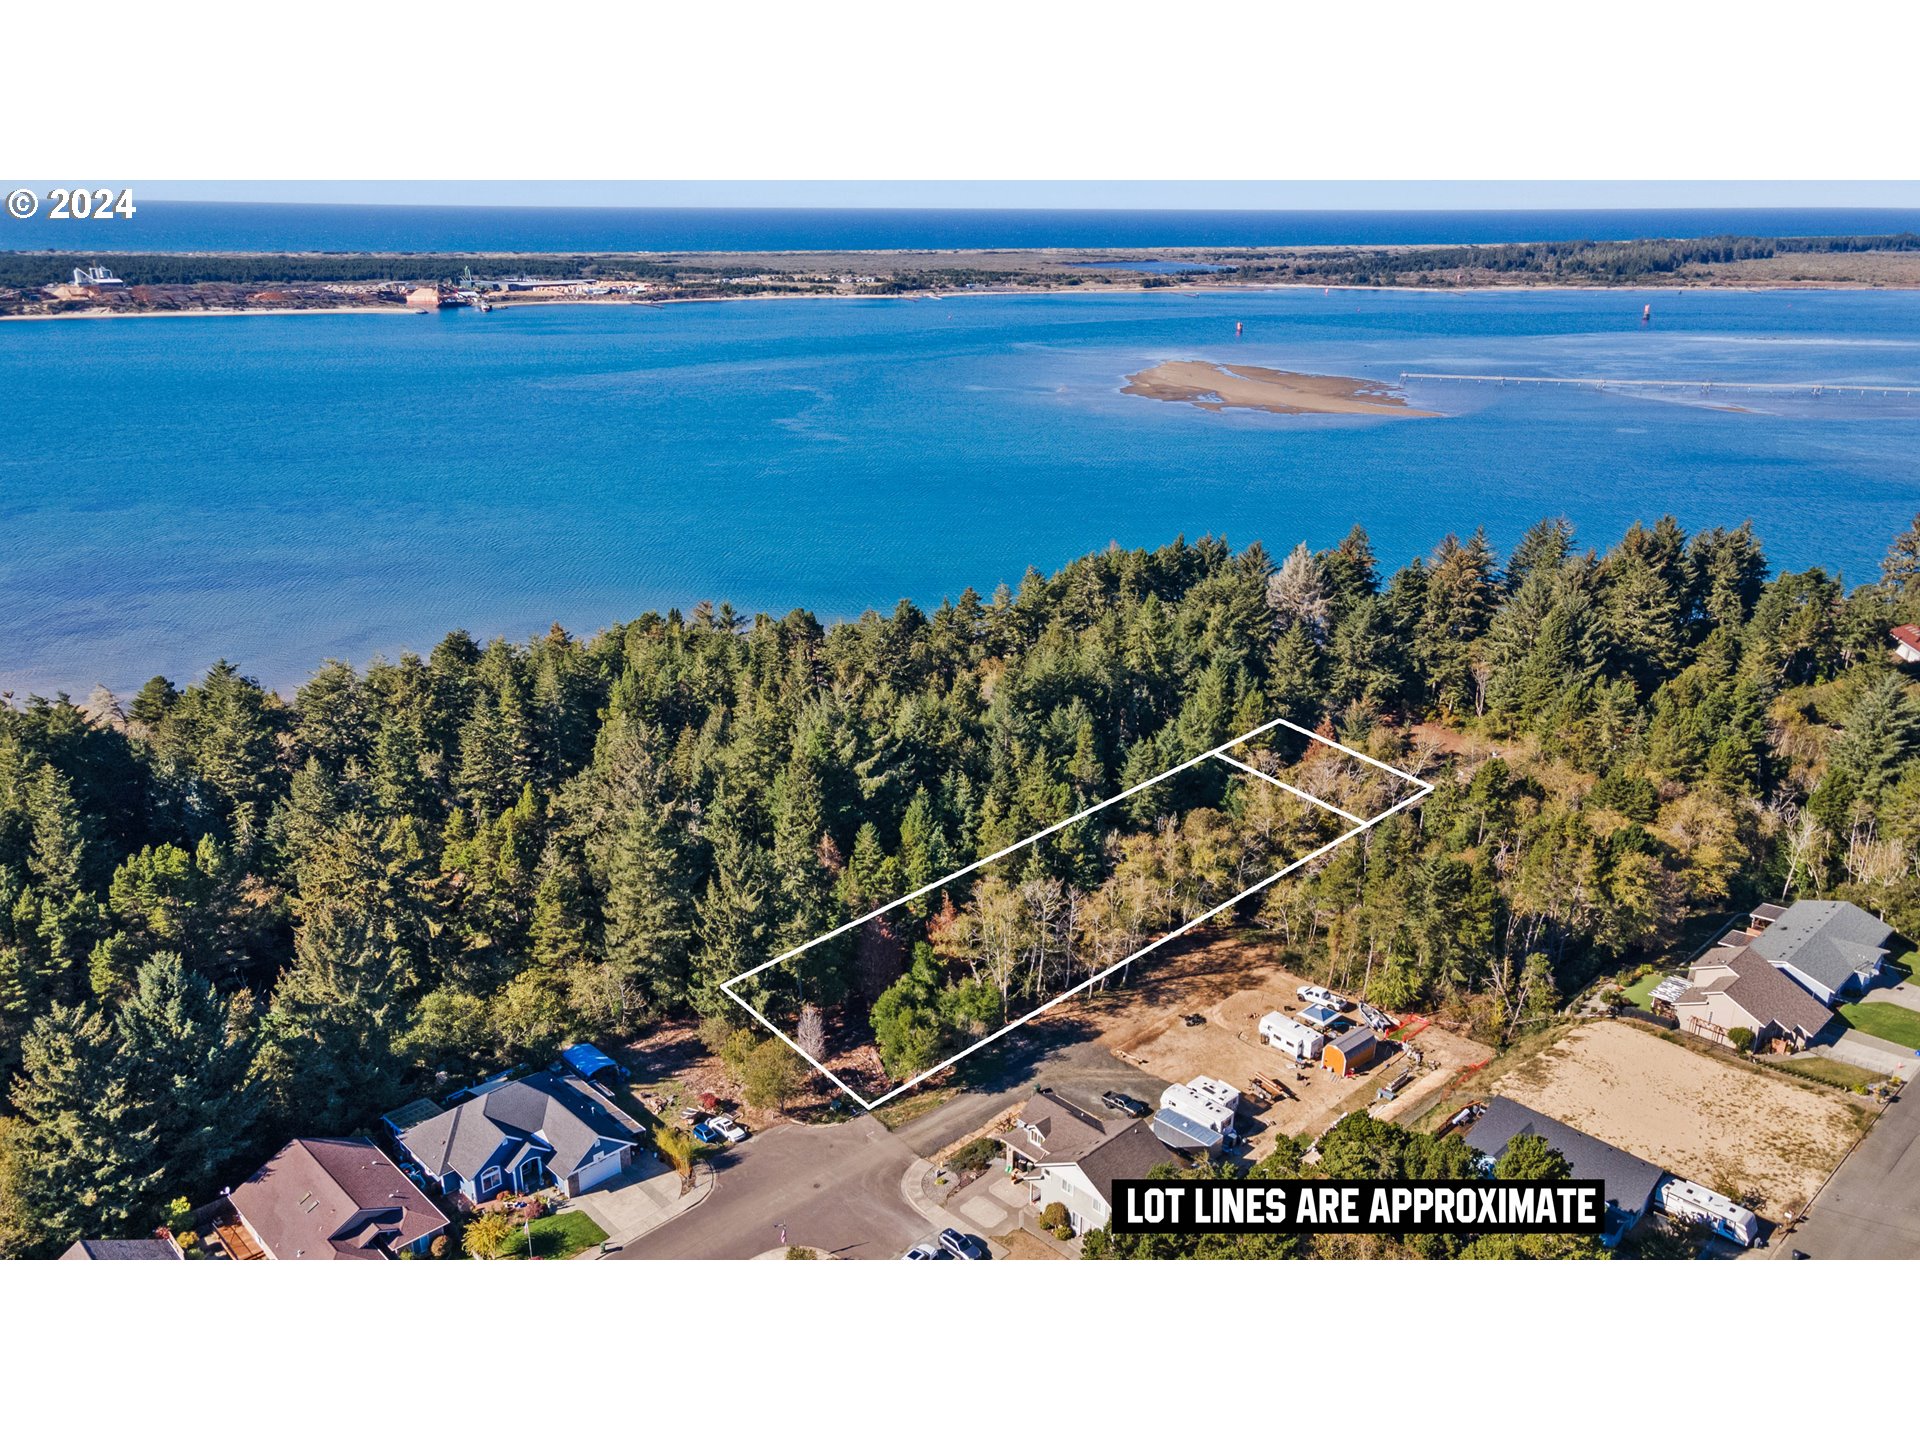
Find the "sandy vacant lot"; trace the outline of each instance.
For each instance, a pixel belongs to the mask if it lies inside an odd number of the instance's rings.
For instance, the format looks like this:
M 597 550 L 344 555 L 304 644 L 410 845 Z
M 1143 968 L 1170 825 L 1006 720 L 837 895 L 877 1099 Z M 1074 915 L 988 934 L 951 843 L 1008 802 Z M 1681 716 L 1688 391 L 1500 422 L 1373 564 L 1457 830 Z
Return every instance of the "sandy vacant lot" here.
M 1751 1064 L 1719 1060 L 1625 1022 L 1607 1021 L 1581 1027 L 1501 1079 L 1495 1088 L 1504 1095 L 1723 1194 L 1756 1198 L 1760 1212 L 1773 1220 L 1802 1208 L 1854 1141 L 1861 1111 L 1839 1095 L 1806 1088 Z
M 1278 1080 L 1294 1093 L 1255 1113 L 1258 1123 L 1250 1138 L 1249 1157 L 1263 1158 L 1280 1134 L 1317 1136 L 1346 1113 L 1365 1108 L 1387 1119 L 1405 1115 L 1467 1067 L 1482 1063 L 1494 1054 L 1488 1047 L 1428 1025 L 1410 1041 L 1423 1057 L 1415 1083 L 1388 1105 L 1375 1105 L 1379 1085 L 1408 1066 L 1408 1058 L 1394 1053 L 1359 1077 L 1343 1080 L 1318 1067 L 1299 1067 L 1259 1038 L 1259 1019 L 1269 1011 L 1296 1012 L 1300 1007 L 1295 991 L 1305 980 L 1277 966 L 1275 944 L 1244 932 L 1203 935 L 1143 974 L 1134 989 L 1107 991 L 1090 999 L 1076 1013 L 1097 1028 L 1099 1040 L 1117 1057 L 1154 1075 L 1181 1082 L 1204 1074 L 1246 1090 L 1255 1074 Z M 1206 1017 L 1203 1024 L 1187 1026 L 1182 1018 L 1193 1013 Z

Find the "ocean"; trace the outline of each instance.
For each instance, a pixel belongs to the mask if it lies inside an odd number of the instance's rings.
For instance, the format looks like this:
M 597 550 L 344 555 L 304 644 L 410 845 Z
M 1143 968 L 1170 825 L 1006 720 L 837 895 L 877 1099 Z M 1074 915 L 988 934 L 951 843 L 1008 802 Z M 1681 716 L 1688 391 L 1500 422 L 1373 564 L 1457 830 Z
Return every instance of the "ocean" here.
M 1920 230 L 1920 211 L 1909 209 L 1707 209 L 1476 211 L 1208 211 L 585 208 L 276 204 L 140 200 L 136 186 L 136 214 L 129 220 L 53 221 L 47 206 L 31 221 L 0 220 L 0 248 L 95 253 L 173 251 L 524 252 L 833 250 L 1447 244 L 1662 237 L 1884 234 Z
M 1539 517 L 1564 514 L 1594 547 L 1670 511 L 1690 528 L 1752 520 L 1777 569 L 1821 564 L 1859 583 L 1920 508 L 1920 398 L 1728 390 L 1733 383 L 1920 386 L 1920 294 L 1892 292 L 1570 291 L 1451 293 L 1210 290 L 520 308 L 481 314 L 180 317 L 0 322 L 0 690 L 130 691 L 156 672 L 189 681 L 219 657 L 286 691 L 323 660 L 427 650 L 450 628 L 522 638 L 556 622 L 581 633 L 654 609 L 726 600 L 745 613 L 808 607 L 825 620 L 996 587 L 1106 545 L 1153 546 L 1212 533 L 1282 554 L 1299 540 L 1325 547 L 1362 523 L 1389 569 L 1479 525 L 1505 550 Z M 1446 418 L 1414 421 L 1222 413 L 1121 394 L 1127 375 L 1163 359 L 1212 359 L 1394 382 L 1404 371 L 1612 378 L 1611 389 L 1411 381 L 1409 400 Z M 1714 382 L 1719 389 L 1621 390 L 1633 379 Z

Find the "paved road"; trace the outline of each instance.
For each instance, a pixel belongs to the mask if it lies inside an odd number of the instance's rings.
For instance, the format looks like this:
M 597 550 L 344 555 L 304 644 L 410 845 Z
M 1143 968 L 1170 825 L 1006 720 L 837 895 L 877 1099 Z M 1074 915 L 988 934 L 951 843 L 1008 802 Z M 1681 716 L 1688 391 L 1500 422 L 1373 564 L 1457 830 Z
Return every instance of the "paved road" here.
M 1042 1032 L 1024 1054 L 1015 1056 L 1004 1072 L 989 1086 L 969 1090 L 927 1115 L 902 1126 L 895 1134 L 917 1154 L 928 1158 L 983 1125 L 1007 1107 L 1024 1099 L 1040 1086 L 1051 1087 L 1070 1102 L 1098 1116 L 1106 1116 L 1100 1097 L 1109 1089 L 1130 1094 L 1154 1106 L 1169 1082 L 1118 1059 L 1095 1041 L 1068 1042 L 1049 1052 L 1047 1044 L 1054 1037 Z
M 716 1157 L 714 1193 L 691 1210 L 634 1241 L 608 1258 L 750 1258 L 776 1247 L 783 1222 L 790 1243 L 813 1246 L 845 1258 L 892 1258 L 937 1227 L 902 1195 L 901 1184 L 910 1163 L 939 1152 L 1042 1085 L 1051 1086 L 1074 1103 L 1101 1115 L 1100 1093 L 1115 1088 L 1155 1103 L 1166 1082 L 1118 1059 L 1096 1043 L 1058 1032 L 1037 1035 L 1023 1050 L 1008 1053 L 990 1084 L 964 1093 L 892 1133 L 870 1115 L 825 1127 L 787 1123 L 762 1133 Z
M 1795 1248 L 1816 1259 L 1920 1259 L 1920 1087 L 1888 1106 L 1871 1130 L 1811 1204 L 1805 1220 L 1789 1235 L 1775 1237 L 1770 1255 L 1787 1259 Z
M 872 1117 L 864 1116 L 842 1124 L 822 1126 L 788 1124 L 766 1131 L 716 1157 L 714 1192 L 697 1207 L 633 1242 L 610 1258 L 694 1258 L 749 1259 L 779 1245 L 779 1226 L 786 1224 L 789 1243 L 811 1246 L 844 1258 L 889 1258 L 902 1252 L 926 1231 L 929 1223 L 902 1196 L 900 1181 L 914 1153 Z

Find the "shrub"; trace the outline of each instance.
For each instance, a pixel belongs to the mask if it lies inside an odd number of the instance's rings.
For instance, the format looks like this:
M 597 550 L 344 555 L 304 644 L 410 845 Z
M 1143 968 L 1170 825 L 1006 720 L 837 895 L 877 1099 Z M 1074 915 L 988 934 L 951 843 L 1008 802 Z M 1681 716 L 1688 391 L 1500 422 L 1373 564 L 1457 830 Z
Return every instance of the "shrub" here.
M 711 1016 L 701 1022 L 698 1031 L 701 1042 L 709 1052 L 717 1056 L 725 1049 L 728 1042 L 737 1032 L 737 1028 L 726 1016 Z
M 784 1110 L 786 1104 L 803 1082 L 802 1063 L 780 1039 L 769 1038 L 751 1050 L 744 1059 L 738 1078 L 746 1101 L 757 1108 L 774 1108 Z
M 741 1080 L 749 1060 L 757 1048 L 757 1042 L 752 1031 L 741 1029 L 730 1033 L 717 1052 L 729 1076 L 738 1084 Z M 769 1039 L 768 1043 L 778 1045 L 780 1041 Z
M 1062 1238 L 1071 1235 L 1071 1221 L 1066 1207 L 1061 1202 L 1053 1202 L 1043 1208 L 1040 1218 L 1040 1224 L 1042 1228 Z M 1063 1229 L 1067 1236 L 1060 1236 Z
M 449 1237 L 443 1233 L 434 1237 L 429 1246 L 429 1256 L 434 1259 L 445 1259 L 451 1249 Z
M 1733 1027 L 1727 1033 L 1727 1039 L 1729 1044 L 1742 1053 L 1747 1053 L 1751 1052 L 1755 1038 L 1753 1032 L 1745 1027 Z
M 788 1260 L 812 1260 L 817 1258 L 815 1253 L 811 1248 L 797 1245 L 789 1245 L 784 1258 Z
M 680 1131 L 662 1121 L 654 1127 L 652 1134 L 655 1147 L 661 1155 L 683 1178 L 690 1175 L 698 1150 L 698 1143 L 690 1133 Z
M 483 1213 L 468 1221 L 462 1240 L 463 1248 L 468 1257 L 478 1259 L 495 1259 L 514 1230 L 514 1222 L 504 1214 L 496 1211 Z
M 996 1163 L 1000 1154 L 1000 1146 L 992 1137 L 982 1136 L 968 1142 L 957 1149 L 949 1159 L 948 1166 L 955 1171 L 978 1171 L 986 1169 Z

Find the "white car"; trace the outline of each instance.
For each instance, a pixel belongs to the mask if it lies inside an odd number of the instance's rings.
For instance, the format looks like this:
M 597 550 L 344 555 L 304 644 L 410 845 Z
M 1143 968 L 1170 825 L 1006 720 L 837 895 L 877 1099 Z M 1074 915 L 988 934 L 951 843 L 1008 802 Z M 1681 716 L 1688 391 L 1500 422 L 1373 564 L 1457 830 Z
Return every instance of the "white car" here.
M 725 1141 L 735 1143 L 745 1140 L 749 1133 L 746 1128 L 727 1115 L 717 1115 L 706 1122 L 708 1129 L 722 1137 Z

